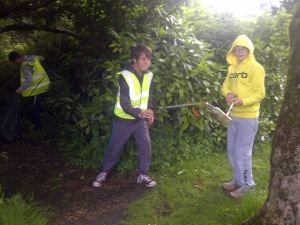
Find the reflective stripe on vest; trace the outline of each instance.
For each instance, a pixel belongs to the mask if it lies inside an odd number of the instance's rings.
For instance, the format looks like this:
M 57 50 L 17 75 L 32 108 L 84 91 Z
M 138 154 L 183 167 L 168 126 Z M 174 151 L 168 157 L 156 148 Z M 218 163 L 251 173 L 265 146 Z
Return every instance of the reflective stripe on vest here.
M 150 87 L 152 81 L 153 73 L 149 71 L 143 75 L 142 88 L 139 81 L 135 74 L 127 70 L 124 70 L 117 74 L 117 76 L 122 75 L 124 78 L 129 88 L 129 95 L 131 103 L 132 108 L 140 108 L 142 111 L 147 109 L 148 105 Z M 114 111 L 115 115 L 121 118 L 128 119 L 135 119 L 134 117 L 124 112 L 124 111 L 121 106 L 120 101 L 120 86 L 119 89 L 117 96 L 117 102 L 116 102 Z
M 33 96 L 44 93 L 48 91 L 50 82 L 49 78 L 44 69 L 40 63 L 38 57 L 34 57 L 34 61 L 23 61 L 21 65 L 21 72 L 20 70 L 21 76 L 21 85 L 23 84 L 25 80 L 24 71 L 24 65 L 28 65 L 32 66 L 33 70 L 32 77 L 32 81 L 29 87 L 22 92 L 22 96 L 24 97 Z

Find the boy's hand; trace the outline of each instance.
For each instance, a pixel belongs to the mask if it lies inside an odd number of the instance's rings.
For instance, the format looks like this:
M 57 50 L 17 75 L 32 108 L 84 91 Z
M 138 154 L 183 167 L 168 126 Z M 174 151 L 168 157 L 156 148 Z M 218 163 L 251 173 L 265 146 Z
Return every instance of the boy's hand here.
M 146 110 L 141 112 L 140 112 L 138 116 L 143 119 L 149 119 L 150 117 L 154 117 L 154 115 L 153 110 L 149 109 Z
M 21 94 L 23 90 L 22 88 L 18 88 L 18 90 L 17 88 L 15 92 L 18 94 Z
M 235 94 L 231 93 L 228 93 L 226 96 L 226 101 L 229 106 L 232 102 L 236 101 L 235 100 Z
M 230 104 L 234 103 L 234 106 L 239 106 L 243 105 L 243 103 L 242 99 L 239 98 L 235 96 L 236 95 L 232 93 L 228 93 L 226 97 L 226 103 L 227 101 L 228 105 L 232 105 Z
M 149 117 L 148 120 L 148 125 L 152 125 L 154 122 L 155 117 L 154 116 L 154 112 L 155 111 L 151 110 L 152 112 Z
M 234 106 L 239 106 L 243 105 L 243 103 L 242 99 L 238 98 L 235 98 L 233 102 L 234 104 Z
M 149 125 L 152 125 L 154 121 L 154 111 L 150 109 L 148 109 L 139 113 L 139 118 L 146 119 L 147 119 Z

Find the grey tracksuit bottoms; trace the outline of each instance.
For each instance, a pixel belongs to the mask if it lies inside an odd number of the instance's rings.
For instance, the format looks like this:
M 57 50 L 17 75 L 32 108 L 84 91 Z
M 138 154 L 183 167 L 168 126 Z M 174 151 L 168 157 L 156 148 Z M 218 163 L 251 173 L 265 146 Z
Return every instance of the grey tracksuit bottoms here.
M 132 134 L 136 141 L 138 149 L 138 170 L 140 174 L 147 174 L 150 166 L 151 160 L 151 144 L 149 132 L 147 122 L 144 120 L 138 119 L 134 121 L 130 121 L 127 123 L 123 123 L 113 122 L 112 134 L 107 148 L 104 157 L 102 164 L 102 171 L 109 172 L 117 163 L 122 155 L 124 151 L 124 146 Z
M 239 185 L 243 187 L 248 186 L 254 186 L 255 184 L 253 179 L 252 168 L 252 149 L 255 136 L 257 131 L 258 125 L 258 118 L 242 118 L 232 117 L 233 122 L 229 125 L 227 135 L 227 151 L 234 177 L 234 181 Z

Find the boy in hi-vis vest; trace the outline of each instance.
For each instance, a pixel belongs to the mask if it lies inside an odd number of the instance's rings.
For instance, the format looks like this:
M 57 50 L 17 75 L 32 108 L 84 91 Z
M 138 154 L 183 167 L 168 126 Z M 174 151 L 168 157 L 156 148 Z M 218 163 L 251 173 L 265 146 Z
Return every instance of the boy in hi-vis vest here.
M 40 115 L 41 107 L 40 103 L 45 99 L 45 93 L 48 91 L 50 83 L 49 77 L 40 62 L 41 60 L 42 62 L 44 58 L 40 56 L 30 55 L 21 55 L 17 52 L 10 52 L 8 56 L 8 60 L 20 66 L 20 87 L 16 91 L 17 94 L 19 94 L 28 101 L 31 105 L 31 109 L 29 115 L 29 119 L 34 125 L 35 130 L 41 127 Z
M 101 171 L 93 182 L 93 187 L 100 187 L 107 179 L 108 174 L 112 170 L 119 160 L 124 150 L 124 146 L 130 137 L 134 135 L 138 150 L 138 170 L 137 183 L 145 185 L 147 187 L 154 187 L 157 183 L 147 175 L 151 161 L 151 145 L 148 127 L 148 123 L 150 126 L 154 121 L 154 115 L 152 103 L 152 97 L 151 90 L 153 73 L 149 69 L 151 62 L 152 52 L 150 48 L 144 45 L 136 45 L 131 50 L 131 65 L 117 74 L 118 82 L 118 91 L 114 111 L 114 119 L 111 137 L 103 159 Z

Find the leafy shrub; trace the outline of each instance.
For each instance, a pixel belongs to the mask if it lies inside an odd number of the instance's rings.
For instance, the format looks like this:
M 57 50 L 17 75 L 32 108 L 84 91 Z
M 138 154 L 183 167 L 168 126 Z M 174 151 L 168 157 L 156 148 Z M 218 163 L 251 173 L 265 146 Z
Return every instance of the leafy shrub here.
M 40 53 L 51 60 L 51 66 L 46 68 L 52 82 L 52 86 L 49 95 L 48 108 L 51 115 L 45 118 L 48 124 L 47 140 L 51 142 L 50 135 L 54 139 L 62 153 L 75 165 L 85 168 L 98 168 L 110 135 L 113 111 L 117 89 L 115 74 L 130 62 L 129 55 L 130 47 L 138 43 L 150 45 L 154 53 L 151 70 L 154 74 L 153 83 L 156 107 L 193 102 L 207 101 L 226 111 L 225 99 L 220 95 L 220 88 L 226 74 L 226 66 L 225 55 L 233 39 L 240 33 L 247 33 L 255 43 L 257 60 L 265 66 L 267 94 L 261 108 L 261 119 L 257 140 L 270 140 L 281 102 L 284 89 L 288 46 L 287 27 L 290 15 L 284 11 L 279 11 L 273 15 L 265 14 L 256 21 L 241 22 L 229 15 L 210 14 L 191 2 L 179 1 L 130 1 L 122 2 L 88 1 L 64 6 L 64 2 L 57 3 L 57 9 L 62 17 L 61 23 L 76 32 L 86 34 L 87 42 L 38 32 L 27 38 L 24 47 L 34 53 Z M 200 107 L 203 116 L 199 119 L 195 119 L 188 108 L 156 111 L 156 122 L 151 132 L 153 148 L 153 167 L 157 168 L 185 158 L 194 157 L 203 145 L 218 152 L 224 149 L 226 130 L 217 123 Z M 127 147 L 128 151 L 119 167 L 122 171 L 135 167 L 135 147 L 131 141 Z M 10 43 L 5 36 L 0 41 L 5 46 Z M 6 53 L 1 55 L 2 62 L 9 50 L 5 49 Z M 2 67 L 10 71 L 5 62 Z M 183 2 L 186 7 L 182 10 Z M 64 11 L 68 8 L 71 13 Z
M 151 170 L 158 170 L 171 167 L 175 163 L 183 162 L 186 160 L 194 159 L 206 152 L 223 152 L 225 149 L 225 137 L 226 133 L 224 128 L 222 133 L 217 133 L 213 136 L 208 136 L 196 129 L 192 135 L 190 132 L 180 136 L 178 134 L 181 130 L 175 130 L 171 127 L 167 127 L 163 129 L 153 126 L 155 127 L 150 128 L 150 132 L 152 148 L 152 159 Z M 94 136 L 90 139 L 86 139 L 86 135 L 82 132 L 78 137 L 78 133 L 74 133 L 74 136 L 68 145 L 59 145 L 59 147 L 69 160 L 73 164 L 79 167 L 87 169 L 89 168 L 98 169 L 100 168 L 100 163 L 102 159 L 108 143 L 108 137 L 106 136 L 98 137 Z M 116 169 L 121 172 L 127 172 L 135 170 L 137 167 L 137 147 L 133 138 L 131 138 L 125 147 L 124 153 Z
M 195 37 L 192 29 L 181 21 L 181 17 L 170 14 L 161 7 L 157 7 L 155 11 L 159 20 L 146 23 L 138 31 L 115 31 L 112 26 L 108 31 L 112 38 L 108 48 L 113 53 L 110 57 L 97 60 L 83 57 L 94 69 L 85 68 L 78 64 L 74 65 L 71 61 L 66 61 L 67 68 L 72 67 L 80 68 L 72 76 L 72 83 L 82 84 L 75 89 L 70 83 L 58 81 L 56 85 L 54 92 L 63 90 L 62 96 L 53 95 L 50 103 L 55 112 L 59 111 L 57 120 L 61 126 L 56 137 L 60 137 L 59 147 L 75 165 L 85 168 L 98 168 L 110 136 L 112 115 L 117 87 L 115 74 L 126 64 L 130 62 L 129 55 L 129 47 L 139 43 L 144 43 L 150 46 L 154 52 L 153 64 L 151 69 L 155 75 L 153 81 L 156 107 L 192 102 L 208 101 L 226 111 L 227 107 L 223 98 L 220 94 L 220 88 L 226 74 L 226 64 L 221 60 L 215 62 L 215 57 L 220 58 L 225 49 L 220 49 L 216 52 L 217 56 L 212 53 L 213 46 L 220 44 L 222 40 L 206 37 L 204 42 Z M 193 118 L 189 108 L 182 108 L 174 110 L 156 110 L 156 122 L 151 131 L 153 150 L 153 168 L 158 169 L 174 162 L 195 157 L 200 150 L 207 149 L 212 149 L 212 151 L 224 151 L 226 138 L 226 130 L 206 113 L 205 109 L 199 108 L 203 116 L 199 119 Z M 267 75 L 266 82 L 267 98 L 262 104 L 262 117 L 257 137 L 258 142 L 271 140 L 278 109 L 282 98 L 282 90 L 277 87 L 285 83 L 280 73 L 286 68 L 271 63 L 270 57 L 281 62 L 286 61 L 286 52 L 275 55 L 272 50 L 262 43 L 270 43 L 276 39 L 276 27 L 280 25 L 275 24 L 271 30 L 273 37 L 262 35 L 254 39 L 256 43 L 258 59 L 266 65 Z M 131 140 L 126 147 L 126 152 L 118 169 L 126 172 L 136 167 L 136 147 Z M 277 20 L 286 22 L 288 17 L 284 15 L 279 15 Z M 286 42 L 285 31 L 280 31 L 283 38 L 279 42 Z M 249 31 L 260 33 L 258 24 L 256 29 Z M 266 56 L 261 50 L 269 49 Z M 203 32 L 211 27 L 202 27 Z M 216 18 L 215 24 L 223 16 Z M 230 37 L 226 34 L 228 45 Z M 269 23 L 262 23 L 264 27 Z M 269 69 L 274 72 L 270 74 Z M 215 33 L 222 32 L 216 30 Z M 197 34 L 201 39 L 201 34 Z M 69 60 L 69 56 L 64 60 Z
M 5 198 L 1 192 L 0 201 L 0 224 L 3 225 L 45 225 L 47 224 L 47 220 L 42 214 L 41 210 L 32 200 L 28 201 L 24 201 L 20 195 L 18 194 L 13 196 L 9 198 Z

